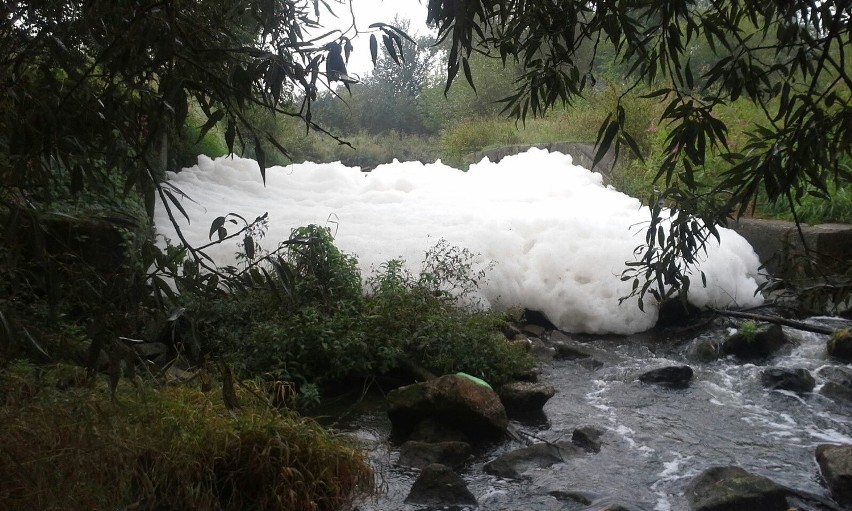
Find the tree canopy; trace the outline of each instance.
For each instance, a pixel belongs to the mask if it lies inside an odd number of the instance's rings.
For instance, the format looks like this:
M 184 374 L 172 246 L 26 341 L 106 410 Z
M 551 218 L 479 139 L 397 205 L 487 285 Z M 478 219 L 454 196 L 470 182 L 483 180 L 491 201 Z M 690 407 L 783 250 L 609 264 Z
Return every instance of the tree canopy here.
M 745 211 L 758 195 L 787 202 L 792 210 L 806 193 L 829 197 L 833 185 L 848 184 L 852 125 L 849 53 L 851 2 L 840 0 L 817 2 L 806 1 L 676 0 L 661 2 L 626 0 L 429 0 L 427 21 L 438 30 L 437 42 L 448 50 L 446 90 L 462 75 L 475 88 L 479 68 L 474 52 L 519 70 L 515 91 L 503 100 L 504 112 L 522 121 L 583 96 L 599 83 L 602 59 L 621 72 L 625 94 L 641 89 L 666 105 L 660 123 L 667 125 L 669 134 L 659 169 L 660 195 L 648 199 L 653 212 L 645 245 L 622 278 L 634 280 L 639 297 L 650 291 L 659 300 L 689 287 L 683 264 L 691 265 L 720 223 Z M 326 44 L 337 41 L 348 55 L 357 29 L 322 32 L 322 19 L 350 6 L 346 1 L 328 3 L 315 0 L 252 0 L 188 2 L 161 0 L 40 0 L 4 3 L 0 25 L 0 83 L 6 93 L 0 99 L 0 187 L 5 201 L 47 201 L 60 189 L 71 193 L 119 180 L 118 189 L 145 193 L 150 212 L 156 192 L 166 204 L 179 210 L 178 192 L 160 183 L 163 170 L 169 168 L 167 143 L 195 121 L 199 138 L 220 125 L 228 149 L 250 148 L 264 171 L 267 147 L 288 151 L 269 130 L 252 122 L 249 112 L 258 108 L 302 119 L 306 128 L 325 132 L 313 118 L 311 105 L 325 82 Z M 758 104 L 765 117 L 750 130 L 747 145 L 732 148 L 728 143 L 728 126 L 716 114 L 719 107 L 741 99 Z M 410 40 L 400 28 L 380 22 L 370 25 L 369 49 L 376 60 L 380 50 L 409 71 L 412 62 L 403 62 Z M 627 148 L 641 156 L 639 146 L 627 130 L 626 109 L 618 102 L 598 133 L 600 156 L 610 147 Z M 727 166 L 719 176 L 707 181 L 704 167 L 710 155 Z
M 430 0 L 427 19 L 439 29 L 438 41 L 449 41 L 448 89 L 461 69 L 468 83 L 476 84 L 468 62 L 473 52 L 520 63 L 524 71 L 513 94 L 505 99 L 505 112 L 519 119 L 542 114 L 557 103 L 571 103 L 596 84 L 598 77 L 594 64 L 604 53 L 615 60 L 629 89 L 641 87 L 666 105 L 660 122 L 670 129 L 657 177 L 663 191 L 650 199 L 653 215 L 639 260 L 623 276 L 634 281 L 636 294 L 653 293 L 658 300 L 689 288 L 682 264 L 693 265 L 709 236 L 718 236 L 715 226 L 743 213 L 762 193 L 771 201 L 785 200 L 792 211 L 807 193 L 829 199 L 831 187 L 852 182 L 850 151 L 852 145 L 851 70 L 849 60 L 851 3 L 847 1 L 805 1 L 675 0 L 667 2 L 623 1 L 558 1 L 494 0 L 463 2 Z M 718 108 L 742 98 L 758 105 L 765 117 L 750 130 L 744 147 L 728 145 L 728 127 L 716 114 Z M 619 103 L 598 131 L 599 156 L 609 147 L 628 147 L 641 157 L 638 145 L 625 129 L 625 111 Z M 704 180 L 703 169 L 710 155 L 718 155 L 726 166 L 718 179 Z M 692 53 L 699 40 L 710 52 Z M 667 216 L 662 206 L 671 207 Z

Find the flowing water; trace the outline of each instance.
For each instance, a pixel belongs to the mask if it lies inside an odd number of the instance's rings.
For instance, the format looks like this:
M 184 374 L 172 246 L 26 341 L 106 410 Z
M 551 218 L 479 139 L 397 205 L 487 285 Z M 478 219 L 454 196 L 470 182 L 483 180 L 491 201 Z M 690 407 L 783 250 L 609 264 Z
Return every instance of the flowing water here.
M 483 473 L 482 465 L 501 453 L 522 446 L 509 440 L 479 452 L 461 473 L 479 503 L 479 510 L 574 510 L 584 506 L 559 497 L 559 492 L 580 492 L 611 497 L 641 509 L 665 511 L 688 509 L 683 494 L 687 483 L 706 468 L 716 465 L 735 465 L 801 492 L 828 498 L 828 492 L 821 483 L 814 455 L 816 446 L 823 443 L 852 443 L 852 421 L 847 408 L 818 393 L 826 367 L 842 365 L 825 357 L 826 336 L 784 328 L 792 343 L 772 359 L 755 363 L 744 363 L 728 358 L 709 363 L 688 363 L 696 372 L 690 385 L 682 390 L 638 383 L 637 375 L 661 366 L 687 364 L 684 353 L 689 340 L 662 339 L 660 334 L 623 337 L 573 337 L 600 351 L 604 365 L 594 370 L 570 360 L 543 361 L 538 381 L 555 386 L 558 392 L 543 408 L 547 419 L 518 424 L 520 428 L 548 441 L 570 440 L 574 428 L 589 424 L 604 429 L 601 452 L 573 458 L 545 469 L 529 471 L 522 480 L 504 480 Z M 389 424 L 381 404 L 364 402 L 365 408 L 340 425 L 369 446 L 383 492 L 378 498 L 358 504 L 360 511 L 423 510 L 427 507 L 403 503 L 418 471 L 397 466 L 398 447 L 387 443 Z M 815 392 L 800 395 L 785 391 L 767 391 L 760 383 L 760 372 L 768 367 L 807 368 L 817 380 Z M 728 333 L 722 327 L 700 335 L 724 336 Z

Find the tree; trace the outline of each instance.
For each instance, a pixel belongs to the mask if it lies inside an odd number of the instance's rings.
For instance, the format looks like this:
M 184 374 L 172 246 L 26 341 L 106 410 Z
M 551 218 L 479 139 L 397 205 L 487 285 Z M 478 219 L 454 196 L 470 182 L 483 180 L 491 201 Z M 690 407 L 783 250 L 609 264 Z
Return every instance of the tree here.
M 688 291 L 690 282 L 685 270 L 694 265 L 709 238 L 718 237 L 717 226 L 743 214 L 762 192 L 771 201 L 785 201 L 794 214 L 799 201 L 808 193 L 829 199 L 832 189 L 850 184 L 850 147 L 852 143 L 852 76 L 849 58 L 851 3 L 845 0 L 814 2 L 804 0 L 756 2 L 733 0 L 675 0 L 668 2 L 621 1 L 476 0 L 462 3 L 447 1 L 429 1 L 428 21 L 439 28 L 438 41 L 449 40 L 448 89 L 461 70 L 471 86 L 476 83 L 468 60 L 474 52 L 521 64 L 524 70 L 513 93 L 505 98 L 506 112 L 520 119 L 541 114 L 557 103 L 571 103 L 597 82 L 596 62 L 605 48 L 614 56 L 617 69 L 626 69 L 627 91 L 645 87 L 666 106 L 660 122 L 669 132 L 657 177 L 663 192 L 649 199 L 652 213 L 646 243 L 622 277 L 633 282 L 640 307 L 647 292 L 659 300 Z M 759 106 L 765 117 L 750 130 L 745 147 L 728 147 L 728 128 L 716 114 L 719 108 L 742 98 Z M 638 145 L 625 130 L 625 110 L 619 102 L 600 128 L 598 158 L 610 147 L 626 147 L 641 157 Z M 701 171 L 712 155 L 727 163 L 719 177 L 706 182 Z M 705 42 L 713 54 L 693 61 L 691 50 L 695 42 Z M 591 47 L 592 58 L 583 58 Z
M 0 102 L 0 188 L 3 203 L 45 209 L 57 197 L 116 184 L 120 193 L 138 192 L 144 195 L 149 216 L 153 211 L 155 193 L 175 215 L 181 208 L 176 191 L 161 183 L 164 171 L 173 167 L 169 160 L 169 141 L 183 132 L 186 125 L 197 122 L 199 138 L 220 125 L 229 152 L 238 147 L 251 149 L 264 173 L 267 146 L 288 154 L 273 132 L 254 122 L 258 109 L 303 120 L 308 129 L 323 130 L 312 121 L 311 104 L 323 82 L 325 50 L 308 39 L 305 30 L 318 28 L 322 9 L 316 1 L 300 0 L 174 2 L 158 0 L 107 2 L 96 0 L 39 0 L 4 3 L 0 25 L 0 82 L 5 93 Z M 186 243 L 193 256 L 203 264 L 203 258 Z

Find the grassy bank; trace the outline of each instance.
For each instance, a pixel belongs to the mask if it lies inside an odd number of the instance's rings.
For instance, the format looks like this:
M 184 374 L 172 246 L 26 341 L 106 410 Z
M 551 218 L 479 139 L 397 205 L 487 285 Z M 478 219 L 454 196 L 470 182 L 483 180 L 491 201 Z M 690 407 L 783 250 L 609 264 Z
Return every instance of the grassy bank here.
M 258 399 L 250 387 L 238 386 L 234 392 L 240 406 L 233 415 L 226 409 L 219 391 L 202 392 L 197 385 L 159 385 L 152 381 L 122 382 L 111 400 L 104 378 L 88 379 L 79 367 L 58 365 L 46 369 L 18 362 L 0 370 L 0 487 L 0 508 L 52 510 L 117 509 L 338 510 L 358 491 L 371 491 L 374 479 L 361 451 L 308 420 L 287 412 L 282 414 Z

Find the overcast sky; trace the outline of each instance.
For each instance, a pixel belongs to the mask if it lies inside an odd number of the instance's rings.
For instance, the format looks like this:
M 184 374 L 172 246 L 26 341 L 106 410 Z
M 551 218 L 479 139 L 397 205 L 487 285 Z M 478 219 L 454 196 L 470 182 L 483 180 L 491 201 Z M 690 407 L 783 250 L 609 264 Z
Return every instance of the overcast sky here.
M 352 12 L 355 16 L 355 22 L 359 35 L 352 37 L 355 31 L 351 31 L 345 35 L 351 36 L 354 49 L 347 66 L 350 75 L 365 76 L 371 71 L 372 67 L 369 45 L 370 24 L 378 22 L 392 23 L 396 14 L 402 19 L 407 19 L 411 22 L 409 33 L 412 37 L 429 35 L 431 31 L 426 25 L 427 10 L 426 1 L 414 0 L 345 0 L 341 3 L 329 2 L 337 18 L 331 15 L 322 7 L 320 14 L 320 22 L 325 26 L 326 31 L 336 29 L 343 31 L 352 26 Z M 330 40 L 336 39 L 333 35 Z M 349 2 L 352 8 L 350 12 Z

